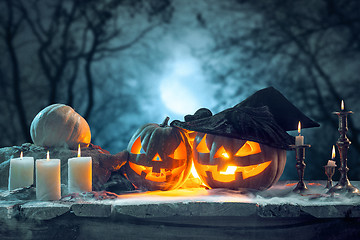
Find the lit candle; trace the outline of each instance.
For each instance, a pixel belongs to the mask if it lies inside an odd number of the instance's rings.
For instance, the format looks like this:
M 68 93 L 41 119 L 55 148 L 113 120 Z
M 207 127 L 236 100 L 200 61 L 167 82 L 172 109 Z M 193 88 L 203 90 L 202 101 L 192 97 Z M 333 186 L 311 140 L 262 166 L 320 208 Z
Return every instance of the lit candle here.
M 78 155 L 77 157 L 68 159 L 68 189 L 69 193 L 78 192 L 87 192 L 92 191 L 92 158 L 90 157 L 81 157 L 81 154 L 80 145 L 79 143 L 78 150 Z
M 344 101 L 342 99 L 341 104 L 341 111 L 344 111 Z
M 9 176 L 8 189 L 10 191 L 15 189 L 29 186 L 33 184 L 34 161 L 34 157 L 23 157 L 23 152 L 21 152 L 20 157 L 21 158 L 14 158 L 10 160 Z
M 332 151 L 332 155 L 331 160 L 328 160 L 327 166 L 331 166 L 336 167 L 335 161 L 333 160 L 335 157 L 335 146 L 333 145 Z
M 38 200 L 58 200 L 61 198 L 60 171 L 60 159 L 50 159 L 49 152 L 47 152 L 47 159 L 36 159 L 36 196 Z
M 301 124 L 299 120 L 298 127 L 298 132 L 299 134 L 300 135 L 296 136 L 295 141 L 295 145 L 298 146 L 300 145 L 304 145 L 304 136 L 301 136 Z

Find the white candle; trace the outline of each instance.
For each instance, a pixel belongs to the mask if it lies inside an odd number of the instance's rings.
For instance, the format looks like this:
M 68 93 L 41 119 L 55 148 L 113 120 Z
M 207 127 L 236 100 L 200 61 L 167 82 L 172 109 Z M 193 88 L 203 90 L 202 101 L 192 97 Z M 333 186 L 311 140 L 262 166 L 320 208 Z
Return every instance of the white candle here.
M 299 135 L 295 137 L 295 144 L 296 146 L 303 145 L 304 145 L 304 136 L 301 136 L 301 124 L 299 120 L 298 127 L 298 131 Z
M 36 196 L 38 200 L 58 200 L 61 198 L 61 194 L 60 165 L 60 159 L 50 159 L 48 151 L 47 155 L 47 159 L 40 159 L 36 160 Z
M 328 160 L 327 166 L 332 166 L 336 167 L 335 161 L 332 160 L 335 158 L 335 147 L 333 144 L 332 151 L 332 155 L 331 160 Z
M 80 146 L 79 144 L 78 151 L 78 157 L 68 159 L 68 189 L 69 193 L 78 192 L 88 192 L 92 191 L 92 158 L 90 157 L 81 157 Z
M 20 158 L 14 158 L 10 160 L 9 176 L 8 189 L 9 191 L 13 190 L 17 188 L 21 188 L 29 186 L 33 184 L 34 161 L 34 157 L 23 157 L 23 153 L 21 152 Z
M 335 161 L 331 160 L 328 160 L 327 166 L 332 166 L 336 167 Z

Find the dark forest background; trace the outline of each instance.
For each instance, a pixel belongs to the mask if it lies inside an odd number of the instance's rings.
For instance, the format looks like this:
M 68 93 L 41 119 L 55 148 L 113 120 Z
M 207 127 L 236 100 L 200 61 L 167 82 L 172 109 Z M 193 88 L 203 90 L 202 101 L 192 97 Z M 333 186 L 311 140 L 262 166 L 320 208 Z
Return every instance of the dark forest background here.
M 336 143 L 338 122 L 337 117 L 331 112 L 339 110 L 341 99 L 345 101 L 346 108 L 355 112 L 350 116 L 348 135 L 352 142 L 349 154 L 350 180 L 360 180 L 360 73 L 360 0 L 273 0 L 269 1 L 239 0 L 202 0 L 198 1 L 182 0 L 0 0 L 0 147 L 16 145 L 31 141 L 29 127 L 34 116 L 42 109 L 51 103 L 62 103 L 70 105 L 88 121 L 92 134 L 92 142 L 113 153 L 124 150 L 131 136 L 139 126 L 151 122 L 160 123 L 166 115 L 182 121 L 184 115 L 191 114 L 200 107 L 207 107 L 215 113 L 239 103 L 255 91 L 268 86 L 273 86 L 279 90 L 295 105 L 313 119 L 321 124 L 320 128 L 303 130 L 305 142 L 313 146 L 307 151 L 305 179 L 325 179 L 323 167 L 330 158 L 332 145 Z M 287 165 L 282 179 L 296 179 L 294 152 L 289 152 Z M 333 179 L 338 180 L 338 172 Z

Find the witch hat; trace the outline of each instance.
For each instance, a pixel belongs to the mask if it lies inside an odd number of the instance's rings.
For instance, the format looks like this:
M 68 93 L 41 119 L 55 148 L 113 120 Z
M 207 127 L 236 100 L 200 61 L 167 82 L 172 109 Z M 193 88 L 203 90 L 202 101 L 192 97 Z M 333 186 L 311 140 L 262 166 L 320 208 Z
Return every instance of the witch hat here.
M 270 87 L 259 90 L 252 95 L 237 105 L 244 107 L 244 106 L 251 107 L 259 107 L 266 106 L 268 107 L 276 122 L 286 131 L 297 130 L 298 123 L 300 120 L 302 128 L 306 128 L 319 127 L 320 125 L 316 122 L 312 120 L 303 113 L 295 106 L 284 96 L 276 89 L 273 87 Z
M 291 145 L 295 142 L 294 137 L 288 134 L 285 130 L 295 130 L 291 126 L 292 122 L 296 122 L 295 127 L 299 121 L 304 122 L 306 127 L 320 126 L 306 116 L 292 104 L 278 91 L 271 87 L 258 91 L 247 99 L 231 108 L 225 110 L 214 115 L 212 115 L 211 111 L 205 108 L 200 109 L 193 115 L 189 115 L 185 116 L 185 122 L 176 120 L 171 123 L 171 126 L 179 127 L 185 129 L 193 131 L 206 133 L 245 140 L 253 141 L 277 148 L 289 150 Z M 292 121 L 285 120 L 289 117 Z

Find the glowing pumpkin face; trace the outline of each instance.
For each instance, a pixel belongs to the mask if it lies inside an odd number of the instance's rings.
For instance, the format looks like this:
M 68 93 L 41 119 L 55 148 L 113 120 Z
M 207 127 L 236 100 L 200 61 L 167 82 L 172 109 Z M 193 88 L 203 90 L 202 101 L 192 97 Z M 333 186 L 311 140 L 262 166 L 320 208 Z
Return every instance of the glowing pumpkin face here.
M 180 187 L 186 180 L 190 173 L 192 157 L 191 147 L 184 131 L 174 127 L 167 126 L 168 117 L 162 125 L 154 124 L 147 124 L 140 128 L 133 136 L 128 145 L 129 160 L 126 166 L 126 174 L 129 180 L 138 188 L 148 190 L 168 190 Z
M 263 190 L 268 188 L 273 184 L 277 182 L 281 175 L 284 169 L 286 161 L 286 151 L 274 148 L 255 142 L 202 133 L 198 133 L 195 138 L 193 150 L 194 164 L 198 174 L 203 182 L 211 188 L 226 188 L 235 189 L 242 188 Z

